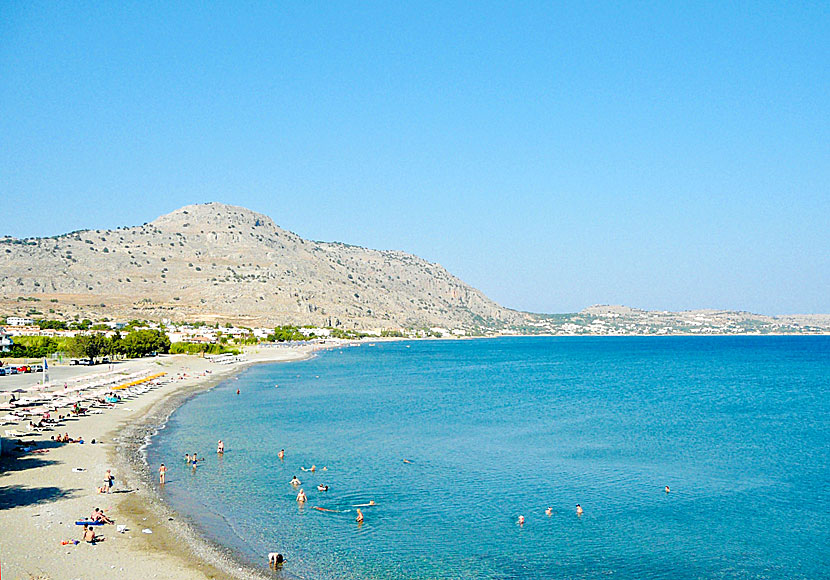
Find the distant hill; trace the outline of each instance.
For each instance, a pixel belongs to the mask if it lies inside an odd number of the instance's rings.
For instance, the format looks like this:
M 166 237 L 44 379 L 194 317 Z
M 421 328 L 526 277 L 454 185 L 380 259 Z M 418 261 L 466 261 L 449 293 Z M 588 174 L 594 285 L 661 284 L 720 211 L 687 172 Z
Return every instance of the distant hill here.
M 405 252 L 373 250 L 344 244 L 308 241 L 275 225 L 269 217 L 243 208 L 216 203 L 186 206 L 145 225 L 111 230 L 84 230 L 54 237 L 20 240 L 8 237 L 0 239 L 0 308 L 6 314 L 36 311 L 48 317 L 79 314 L 98 317 L 222 321 L 251 325 L 310 324 L 362 329 L 435 327 L 475 329 L 499 329 L 524 326 L 531 316 L 500 306 L 441 267 Z
M 368 330 L 433 328 L 460 329 L 473 333 L 603 335 L 830 333 L 830 316 L 822 314 L 771 317 L 743 312 L 704 310 L 677 312 L 647 311 L 621 306 L 593 306 L 571 314 L 531 314 L 503 308 L 438 265 L 404 252 L 375 250 L 343 244 L 309 241 L 277 226 L 269 217 L 240 207 L 210 203 L 186 206 L 145 225 L 111 230 L 85 230 L 48 238 L 0 238 L 0 315 L 28 315 L 49 318 L 89 317 L 94 318 L 226 322 L 249 326 L 308 324 Z

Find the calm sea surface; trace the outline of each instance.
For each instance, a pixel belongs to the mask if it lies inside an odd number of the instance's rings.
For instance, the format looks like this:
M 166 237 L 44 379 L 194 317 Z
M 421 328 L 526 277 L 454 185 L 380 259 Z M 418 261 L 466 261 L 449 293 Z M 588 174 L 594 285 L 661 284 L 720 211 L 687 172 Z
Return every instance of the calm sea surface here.
M 289 560 L 278 577 L 318 579 L 409 578 L 806 578 L 830 578 L 830 337 L 561 338 L 380 343 L 325 352 L 306 362 L 257 366 L 184 404 L 147 450 L 153 468 L 163 461 L 170 467 L 165 495 L 176 509 L 192 518 L 204 532 L 267 570 L 266 552 L 281 551 Z M 297 475 L 310 501 L 298 507 L 291 477 Z M 195 471 L 184 465 L 183 454 L 195 451 L 206 458 Z M 363 508 L 365 523 L 357 525 L 355 506 L 372 500 L 378 505 Z M 219 437 L 226 443 L 224 458 L 214 453 Z M 279 448 L 287 450 L 284 462 L 276 458 Z M 577 502 L 585 509 L 581 518 L 574 513 Z M 330 485 L 327 492 L 317 492 L 319 482 Z M 301 470 L 315 464 L 316 474 Z

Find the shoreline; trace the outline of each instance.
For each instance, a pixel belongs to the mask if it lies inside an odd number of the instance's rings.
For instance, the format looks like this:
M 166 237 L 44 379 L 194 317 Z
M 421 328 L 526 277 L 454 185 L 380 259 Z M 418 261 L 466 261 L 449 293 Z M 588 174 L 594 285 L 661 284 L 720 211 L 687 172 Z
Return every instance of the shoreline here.
M 25 439 L 36 441 L 43 454 L 5 455 L 0 462 L 0 529 L 17 531 L 3 534 L 0 568 L 6 578 L 37 579 L 84 578 L 93 572 L 84 567 L 94 562 L 97 577 L 115 571 L 120 578 L 170 578 L 176 580 L 214 578 L 260 579 L 268 577 L 235 554 L 233 550 L 218 544 L 199 531 L 193 522 L 175 511 L 161 495 L 152 468 L 146 461 L 146 445 L 160 430 L 175 410 L 190 398 L 208 390 L 255 364 L 308 361 L 319 350 L 338 347 L 342 344 L 246 349 L 247 361 L 222 367 L 199 357 L 176 355 L 159 359 L 127 361 L 123 371 L 144 367 L 167 371 L 172 382 L 127 400 L 102 413 L 70 419 L 53 433 L 69 432 L 73 438 L 83 434 L 87 442 L 97 438 L 97 445 L 57 444 L 45 433 Z M 124 534 L 117 533 L 114 526 L 104 526 L 99 532 L 108 540 L 98 544 L 61 545 L 62 541 L 78 539 L 80 528 L 71 523 L 90 512 L 97 505 L 119 524 L 128 526 Z M 106 469 L 112 469 L 117 478 L 113 494 L 96 494 Z M 82 466 L 85 471 L 74 473 L 72 466 Z M 5 439 L 5 444 L 10 447 L 14 440 Z

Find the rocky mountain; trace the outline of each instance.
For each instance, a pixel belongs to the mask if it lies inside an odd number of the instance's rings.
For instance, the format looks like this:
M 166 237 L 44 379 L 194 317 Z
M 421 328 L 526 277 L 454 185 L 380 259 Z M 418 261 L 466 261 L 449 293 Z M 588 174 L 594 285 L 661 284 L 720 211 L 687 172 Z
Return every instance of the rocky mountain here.
M 47 317 L 82 315 L 94 317 L 221 321 L 250 325 L 305 324 L 340 326 L 347 328 L 425 328 L 500 329 L 524 326 L 530 315 L 503 308 L 446 271 L 443 267 L 404 252 L 374 250 L 343 244 L 310 241 L 277 226 L 269 217 L 246 209 L 217 203 L 187 206 L 143 225 L 112 230 L 85 230 L 48 238 L 17 239 L 6 236 L 0 240 L 0 310 L 3 314 L 38 312 Z

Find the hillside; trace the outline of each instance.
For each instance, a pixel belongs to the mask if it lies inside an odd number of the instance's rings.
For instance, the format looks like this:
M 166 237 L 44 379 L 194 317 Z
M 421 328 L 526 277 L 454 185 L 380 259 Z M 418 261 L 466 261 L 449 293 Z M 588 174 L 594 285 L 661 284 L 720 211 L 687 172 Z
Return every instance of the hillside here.
M 111 230 L 86 230 L 48 238 L 20 240 L 8 237 L 0 239 L 0 310 L 5 314 L 36 311 L 48 316 L 80 314 L 94 317 L 221 321 L 252 325 L 309 324 L 365 329 L 434 327 L 477 329 L 497 329 L 523 325 L 529 316 L 501 307 L 436 264 L 400 251 L 380 251 L 342 244 L 309 241 L 276 226 L 270 218 L 246 209 L 217 203 L 186 206 L 145 225 Z

